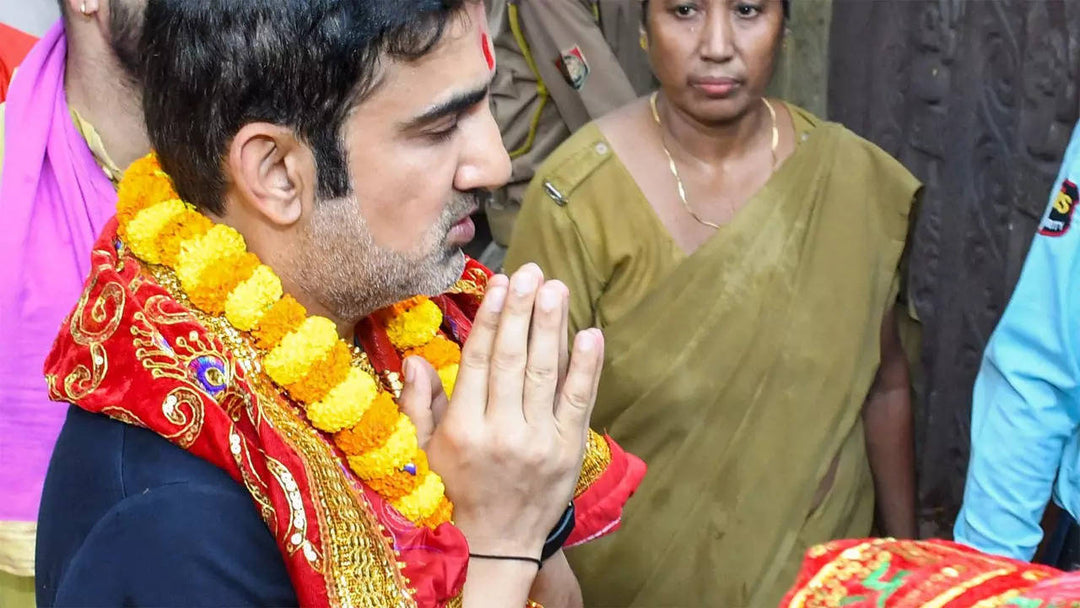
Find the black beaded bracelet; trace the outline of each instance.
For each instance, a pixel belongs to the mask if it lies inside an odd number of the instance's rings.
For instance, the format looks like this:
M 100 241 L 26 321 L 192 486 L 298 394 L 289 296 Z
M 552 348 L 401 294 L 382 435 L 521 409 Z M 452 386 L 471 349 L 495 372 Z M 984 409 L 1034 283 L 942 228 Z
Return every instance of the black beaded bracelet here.
M 496 555 L 469 553 L 469 558 L 509 561 L 517 561 L 526 562 L 534 564 L 539 568 L 542 568 L 543 564 L 541 560 L 536 558 L 521 556 Z

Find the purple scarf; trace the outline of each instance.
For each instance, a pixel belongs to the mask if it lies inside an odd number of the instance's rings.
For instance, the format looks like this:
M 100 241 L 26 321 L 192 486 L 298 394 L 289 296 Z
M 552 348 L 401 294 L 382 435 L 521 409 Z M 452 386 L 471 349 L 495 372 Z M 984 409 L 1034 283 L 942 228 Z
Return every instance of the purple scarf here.
M 9 91 L 6 106 L 4 163 L 0 181 L 0 364 L 0 484 L 5 498 L 0 501 L 0 521 L 36 521 L 46 467 L 68 408 L 48 400 L 42 369 L 44 360 L 64 318 L 74 308 L 89 270 L 89 254 L 98 233 L 115 212 L 116 192 L 72 122 L 64 91 L 66 44 L 62 23 L 58 23 L 36 44 L 22 64 Z

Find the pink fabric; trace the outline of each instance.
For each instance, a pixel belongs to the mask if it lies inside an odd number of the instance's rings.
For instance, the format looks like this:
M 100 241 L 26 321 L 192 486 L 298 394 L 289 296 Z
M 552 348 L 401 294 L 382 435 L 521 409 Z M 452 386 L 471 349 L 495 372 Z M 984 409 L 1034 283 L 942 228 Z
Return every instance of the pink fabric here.
M 24 60 L 7 95 L 4 162 L 0 182 L 0 424 L 0 484 L 4 498 L 0 502 L 0 521 L 36 521 L 44 476 L 51 453 L 68 407 L 48 401 L 43 371 L 43 363 L 62 322 L 79 297 L 89 269 L 90 252 L 96 236 L 115 212 L 116 192 L 72 122 L 64 91 L 66 44 L 62 23 L 58 23 L 43 37 Z

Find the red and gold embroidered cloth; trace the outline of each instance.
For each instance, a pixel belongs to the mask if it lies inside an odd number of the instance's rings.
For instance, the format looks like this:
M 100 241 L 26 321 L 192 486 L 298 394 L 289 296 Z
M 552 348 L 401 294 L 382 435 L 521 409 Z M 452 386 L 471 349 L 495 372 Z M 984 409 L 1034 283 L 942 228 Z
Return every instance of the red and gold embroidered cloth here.
M 912 541 L 884 539 L 838 541 L 810 549 L 798 580 L 781 604 L 783 608 L 1080 608 L 1080 574 L 1065 574 L 1052 568 L 984 554 L 967 547 L 946 541 Z
M 278 543 L 300 602 L 306 606 L 443 606 L 461 594 L 469 552 L 463 534 L 450 523 L 431 529 L 414 526 L 348 471 L 331 441 L 308 425 L 300 412 L 260 370 L 261 355 L 250 339 L 219 318 L 207 316 L 188 306 L 173 274 L 164 268 L 143 265 L 119 244 L 115 220 L 109 223 L 92 251 L 90 276 L 75 310 L 65 322 L 45 364 L 51 398 L 151 429 L 180 447 L 223 468 L 249 491 L 259 512 Z M 618 527 L 622 508 L 644 475 L 645 465 L 609 439 L 592 433 L 575 499 L 578 518 L 572 544 L 603 535 Z M 456 340 L 465 340 L 490 272 L 469 259 L 463 278 L 446 294 L 433 299 L 444 312 L 444 332 Z M 368 323 L 358 328 L 360 342 L 373 349 L 370 360 L 360 362 L 386 379 L 401 368 L 395 354 L 374 347 L 381 341 Z

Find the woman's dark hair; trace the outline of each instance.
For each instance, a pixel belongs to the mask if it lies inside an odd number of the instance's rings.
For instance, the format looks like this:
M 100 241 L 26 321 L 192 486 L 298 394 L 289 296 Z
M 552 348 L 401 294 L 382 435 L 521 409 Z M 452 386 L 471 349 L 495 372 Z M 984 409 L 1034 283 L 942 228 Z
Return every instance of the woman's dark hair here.
M 233 137 L 247 123 L 262 121 L 288 127 L 313 150 L 318 176 L 318 196 L 332 199 L 349 194 L 350 182 L 341 132 L 348 112 L 377 86 L 382 57 L 410 60 L 427 54 L 440 40 L 449 22 L 469 0 L 149 0 L 140 46 L 145 78 L 143 101 L 148 134 L 164 169 L 170 174 L 181 197 L 202 208 L 220 214 L 224 211 L 225 176 L 222 160 Z

